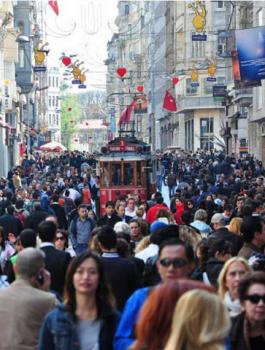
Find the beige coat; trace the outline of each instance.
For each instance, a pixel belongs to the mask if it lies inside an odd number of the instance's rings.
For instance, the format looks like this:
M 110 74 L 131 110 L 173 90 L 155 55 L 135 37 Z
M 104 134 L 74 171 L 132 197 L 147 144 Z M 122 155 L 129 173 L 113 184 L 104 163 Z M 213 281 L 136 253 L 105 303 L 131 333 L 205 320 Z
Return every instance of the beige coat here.
M 42 322 L 45 316 L 55 305 L 55 297 L 49 293 L 37 289 L 31 286 L 28 282 L 21 279 L 18 279 L 7 288 L 0 290 L 0 350 L 36 350 L 38 342 L 39 334 Z

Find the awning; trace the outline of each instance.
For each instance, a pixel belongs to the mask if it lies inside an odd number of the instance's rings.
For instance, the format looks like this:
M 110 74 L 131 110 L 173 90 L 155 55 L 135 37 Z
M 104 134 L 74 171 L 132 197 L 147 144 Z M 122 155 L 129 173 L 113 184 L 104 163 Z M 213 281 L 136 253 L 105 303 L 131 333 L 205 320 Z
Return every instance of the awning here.
M 265 117 L 261 117 L 261 118 L 253 120 L 249 120 L 249 123 L 261 123 L 265 121 Z

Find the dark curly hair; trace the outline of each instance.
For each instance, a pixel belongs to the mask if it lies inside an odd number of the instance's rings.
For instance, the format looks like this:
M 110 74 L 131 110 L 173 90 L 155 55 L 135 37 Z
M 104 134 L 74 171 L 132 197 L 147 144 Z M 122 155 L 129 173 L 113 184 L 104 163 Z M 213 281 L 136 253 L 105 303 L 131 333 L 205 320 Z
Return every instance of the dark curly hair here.
M 98 256 L 92 252 L 88 251 L 81 254 L 73 259 L 70 264 L 67 271 L 64 289 L 64 299 L 65 305 L 71 314 L 75 317 L 76 305 L 76 297 L 75 288 L 73 282 L 74 275 L 81 264 L 86 260 L 90 258 L 94 260 L 97 266 L 99 276 L 99 280 L 98 287 L 96 292 L 96 296 L 97 312 L 98 312 L 97 319 L 101 318 L 103 314 L 105 314 L 106 310 L 113 310 L 115 306 L 114 298 L 106 281 L 104 267 L 102 262 Z

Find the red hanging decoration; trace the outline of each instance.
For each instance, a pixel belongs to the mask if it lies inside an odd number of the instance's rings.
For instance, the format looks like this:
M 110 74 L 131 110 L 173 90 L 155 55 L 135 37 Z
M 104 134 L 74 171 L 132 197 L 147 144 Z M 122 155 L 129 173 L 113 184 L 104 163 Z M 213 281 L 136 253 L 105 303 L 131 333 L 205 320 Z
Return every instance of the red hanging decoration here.
M 59 15 L 59 11 L 58 4 L 57 0 L 49 0 L 48 3 L 57 16 Z
M 127 71 L 128 70 L 124 67 L 118 67 L 116 71 L 118 75 L 122 78 L 124 77 Z
M 142 93 L 144 88 L 143 89 L 143 85 L 138 85 L 137 88 L 138 92 Z
M 62 63 L 66 66 L 70 65 L 71 63 L 71 58 L 66 56 L 65 55 L 62 59 Z
M 176 76 L 171 78 L 172 82 L 174 85 L 178 84 L 179 80 L 180 79 Z

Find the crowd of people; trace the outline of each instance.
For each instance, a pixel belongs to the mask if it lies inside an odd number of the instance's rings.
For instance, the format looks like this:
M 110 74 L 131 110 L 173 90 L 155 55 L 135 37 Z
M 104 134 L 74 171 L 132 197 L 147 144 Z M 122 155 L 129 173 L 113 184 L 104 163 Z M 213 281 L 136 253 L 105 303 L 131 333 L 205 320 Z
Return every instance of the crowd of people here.
M 250 155 L 238 159 L 219 152 L 200 151 L 188 154 L 166 154 L 158 156 L 157 190 L 147 201 L 132 195 L 118 195 L 115 201 L 100 203 L 100 180 L 97 175 L 95 158 L 85 153 L 67 151 L 58 156 L 37 153 L 23 159 L 22 163 L 9 171 L 6 178 L 0 178 L 0 326 L 1 341 L 0 349 L 33 350 L 129 350 L 265 350 L 265 171 L 260 162 Z M 163 197 L 167 187 L 171 205 L 166 204 Z M 100 209 L 103 205 L 105 213 L 101 216 Z

